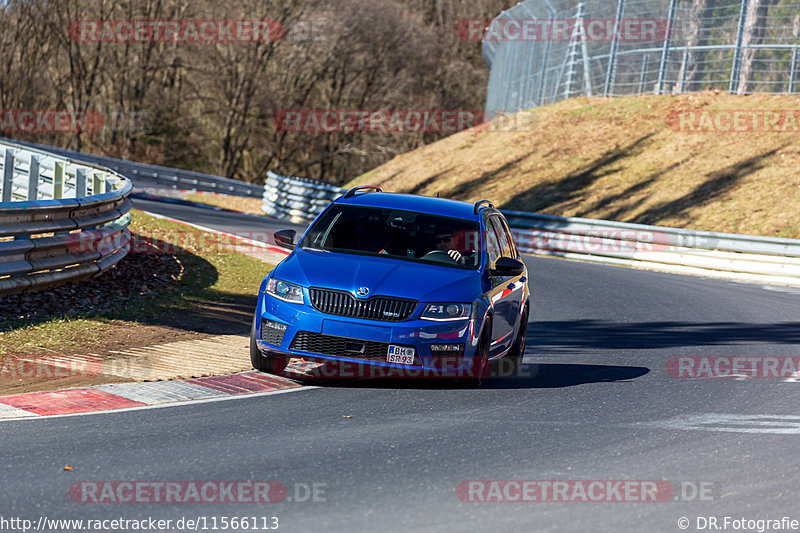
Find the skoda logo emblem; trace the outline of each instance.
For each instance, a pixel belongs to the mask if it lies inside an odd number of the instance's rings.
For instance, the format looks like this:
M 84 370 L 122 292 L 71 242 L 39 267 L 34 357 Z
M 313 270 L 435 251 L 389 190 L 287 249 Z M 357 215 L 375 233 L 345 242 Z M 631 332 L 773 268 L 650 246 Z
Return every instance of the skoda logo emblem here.
M 364 297 L 368 295 L 370 291 L 367 287 L 360 287 L 356 292 L 356 294 L 360 297 Z

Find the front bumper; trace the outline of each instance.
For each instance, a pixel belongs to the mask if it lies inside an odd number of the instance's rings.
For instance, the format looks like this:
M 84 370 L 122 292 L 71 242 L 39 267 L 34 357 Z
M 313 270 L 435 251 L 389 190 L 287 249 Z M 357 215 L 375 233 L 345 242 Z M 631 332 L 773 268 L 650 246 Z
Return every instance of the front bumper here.
M 475 331 L 473 318 L 443 323 L 418 319 L 419 309 L 407 320 L 400 322 L 385 322 L 343 317 L 321 313 L 309 305 L 285 303 L 261 292 L 259 296 L 255 334 L 257 346 L 264 354 L 326 362 L 335 362 L 352 368 L 367 367 L 399 372 L 413 377 L 468 376 L 473 368 L 479 332 Z M 389 345 L 415 348 L 416 355 L 412 365 L 388 363 L 386 357 Z M 459 352 L 434 353 L 430 346 L 435 344 L 461 345 L 463 349 Z M 358 353 L 359 345 L 363 345 L 363 353 Z

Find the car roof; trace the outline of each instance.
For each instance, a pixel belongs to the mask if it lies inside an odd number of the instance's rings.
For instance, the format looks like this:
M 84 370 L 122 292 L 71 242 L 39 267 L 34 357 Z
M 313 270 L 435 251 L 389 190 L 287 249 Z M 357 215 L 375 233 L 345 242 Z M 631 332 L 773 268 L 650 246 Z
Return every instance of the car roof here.
M 481 219 L 481 212 L 475 215 L 474 204 L 455 200 L 415 195 L 398 193 L 374 192 L 357 194 L 349 198 L 341 197 L 336 200 L 336 204 L 396 209 L 411 211 L 477 221 Z

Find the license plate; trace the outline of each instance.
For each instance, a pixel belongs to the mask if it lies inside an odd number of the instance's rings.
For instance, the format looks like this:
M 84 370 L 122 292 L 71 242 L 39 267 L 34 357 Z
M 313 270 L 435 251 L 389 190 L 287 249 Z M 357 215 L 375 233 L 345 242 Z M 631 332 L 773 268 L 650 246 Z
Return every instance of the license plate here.
M 390 345 L 388 349 L 387 360 L 388 363 L 392 363 L 406 365 L 413 365 L 415 353 L 415 349 L 407 347 L 392 345 Z

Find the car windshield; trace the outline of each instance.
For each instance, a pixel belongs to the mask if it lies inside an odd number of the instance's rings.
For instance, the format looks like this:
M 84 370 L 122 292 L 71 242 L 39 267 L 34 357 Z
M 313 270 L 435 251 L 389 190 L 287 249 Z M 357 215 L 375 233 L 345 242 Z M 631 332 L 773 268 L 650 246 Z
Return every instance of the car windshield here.
M 478 269 L 481 261 L 481 244 L 479 222 L 401 210 L 345 205 L 334 205 L 324 213 L 311 228 L 300 246 L 304 248 L 362 255 L 379 256 L 466 269 Z

